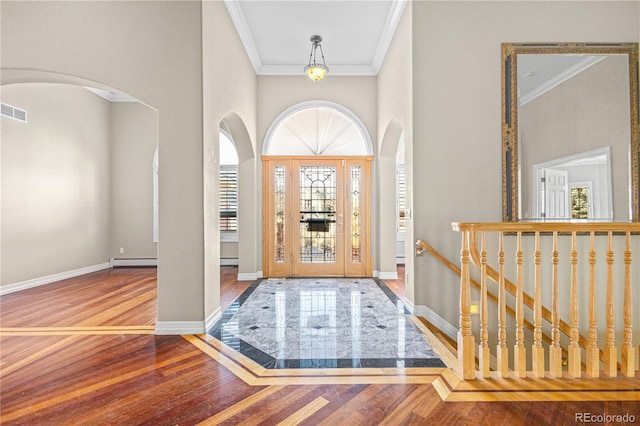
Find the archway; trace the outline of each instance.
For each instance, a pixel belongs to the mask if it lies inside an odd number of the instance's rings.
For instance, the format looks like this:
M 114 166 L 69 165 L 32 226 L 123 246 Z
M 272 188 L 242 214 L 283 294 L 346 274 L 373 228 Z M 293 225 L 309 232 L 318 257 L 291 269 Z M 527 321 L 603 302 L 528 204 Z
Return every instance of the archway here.
M 387 126 L 382 140 L 378 162 L 379 195 L 380 199 L 379 206 L 379 233 L 381 241 L 394 241 L 395 244 L 380 245 L 379 259 L 380 271 L 380 278 L 387 279 L 397 279 L 397 269 L 396 265 L 398 233 L 397 227 L 398 223 L 397 192 L 397 157 L 398 149 L 403 138 L 403 130 L 399 121 L 393 120 Z
M 237 240 L 238 244 L 238 280 L 254 280 L 258 278 L 257 247 L 257 227 L 260 220 L 255 213 L 258 209 L 257 201 L 255 150 L 246 127 L 242 119 L 236 113 L 228 113 L 221 122 L 220 128 L 227 132 L 233 140 L 238 157 L 238 208 L 237 212 L 238 230 Z
M 15 197 L 8 199 L 6 207 L 15 212 L 14 218 L 3 217 L 3 230 L 13 232 L 12 241 L 6 241 L 2 257 L 6 262 L 3 292 L 15 291 L 64 279 L 115 266 L 157 265 L 157 251 L 154 221 L 154 168 L 157 158 L 151 163 L 158 145 L 158 112 L 112 88 L 85 79 L 44 72 L 26 72 L 22 74 L 14 70 L 2 84 L 3 102 L 11 96 L 29 106 L 31 121 L 2 141 L 7 150 L 18 141 L 18 152 L 24 151 L 23 141 L 31 140 L 30 151 L 21 157 L 13 156 L 10 161 L 13 169 L 4 169 L 12 178 L 3 181 L 3 192 L 20 191 L 20 204 Z

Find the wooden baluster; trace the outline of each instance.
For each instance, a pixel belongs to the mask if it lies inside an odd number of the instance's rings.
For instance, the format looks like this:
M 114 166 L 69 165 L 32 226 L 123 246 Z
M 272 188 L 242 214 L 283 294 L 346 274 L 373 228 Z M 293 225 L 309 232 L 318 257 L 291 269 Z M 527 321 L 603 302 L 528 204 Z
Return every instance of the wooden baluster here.
M 615 346 L 615 312 L 613 286 L 613 266 L 614 262 L 613 241 L 612 231 L 608 231 L 608 249 L 606 254 L 607 272 L 606 308 L 606 341 L 604 351 L 604 374 L 610 377 L 617 377 L 617 349 Z
M 506 298 L 505 287 L 504 264 L 504 244 L 503 246 L 504 235 L 502 231 L 499 234 L 499 249 L 498 258 L 499 268 L 498 313 L 498 333 L 497 356 L 497 369 L 498 377 L 503 378 L 507 378 L 509 369 L 508 364 L 508 349 L 506 343 Z
M 526 350 L 524 344 L 524 304 L 523 293 L 522 270 L 523 257 L 522 250 L 522 237 L 521 232 L 517 232 L 516 268 L 516 342 L 514 346 L 514 370 L 516 377 L 522 378 L 526 378 Z
M 490 349 L 488 343 L 488 315 L 487 292 L 487 266 L 486 243 L 486 237 L 485 232 L 481 232 L 481 254 L 480 258 L 481 268 L 481 288 L 480 313 L 481 317 L 479 353 L 479 367 L 482 377 L 486 378 L 490 377 Z
M 631 269 L 632 257 L 630 241 L 630 232 L 626 232 L 626 246 L 624 254 L 625 271 L 624 282 L 624 331 L 623 344 L 621 352 L 621 374 L 627 377 L 634 377 L 635 373 L 635 349 L 632 345 L 632 296 L 631 277 L 632 279 Z
M 552 343 L 549 349 L 550 365 L 549 372 L 552 377 L 562 378 L 562 366 L 563 362 L 562 357 L 562 350 L 560 344 L 559 319 L 559 300 L 558 277 L 558 265 L 559 261 L 558 250 L 558 235 L 557 231 L 553 231 L 552 263 Z
M 590 231 L 590 247 L 588 259 L 589 263 L 589 321 L 588 344 L 586 350 L 586 374 L 594 378 L 599 377 L 600 362 L 599 355 L 599 348 L 597 344 L 598 333 L 597 332 L 597 300 L 596 285 L 595 268 L 596 262 L 595 239 L 595 231 Z
M 581 354 L 579 345 L 578 318 L 578 300 L 577 277 L 577 266 L 578 260 L 576 238 L 575 230 L 572 235 L 570 258 L 571 267 L 570 282 L 570 341 L 568 351 L 568 371 L 571 376 L 576 378 L 581 377 Z
M 469 231 L 463 231 L 462 236 L 461 265 L 460 311 L 460 330 L 457 337 L 459 366 L 462 371 L 464 380 L 475 380 L 475 341 L 472 332 L 471 312 L 470 289 L 469 258 Z
M 544 349 L 542 345 L 542 308 L 541 285 L 541 280 L 540 267 L 541 263 L 540 240 L 540 233 L 536 230 L 535 235 L 534 268 L 534 342 L 532 346 L 532 370 L 534 377 L 540 378 L 544 377 L 545 367 Z

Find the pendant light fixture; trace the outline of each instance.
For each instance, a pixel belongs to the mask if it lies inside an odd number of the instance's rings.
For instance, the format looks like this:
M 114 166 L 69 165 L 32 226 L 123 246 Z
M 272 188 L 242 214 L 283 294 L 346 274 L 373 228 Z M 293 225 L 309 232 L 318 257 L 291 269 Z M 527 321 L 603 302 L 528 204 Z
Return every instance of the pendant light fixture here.
M 310 39 L 312 44 L 309 61 L 308 65 L 304 67 L 304 71 L 310 79 L 316 82 L 320 80 L 325 77 L 329 70 L 325 63 L 324 55 L 321 44 L 323 38 L 319 35 L 313 35 Z M 322 63 L 319 63 L 316 58 L 316 54 L 319 47 L 321 53 Z

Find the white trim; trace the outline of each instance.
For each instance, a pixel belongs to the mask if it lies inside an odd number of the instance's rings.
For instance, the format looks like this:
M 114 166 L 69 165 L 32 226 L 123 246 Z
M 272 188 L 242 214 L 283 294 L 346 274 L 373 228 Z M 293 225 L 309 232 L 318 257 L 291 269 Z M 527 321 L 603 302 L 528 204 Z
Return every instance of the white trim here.
M 335 76 L 376 76 L 379 70 L 370 65 L 330 65 L 330 72 L 326 77 Z M 259 69 L 255 72 L 259 75 L 280 76 L 280 75 L 297 76 L 308 78 L 303 71 L 304 64 L 299 65 L 261 65 Z
M 381 68 L 404 10 L 407 0 L 393 0 L 383 28 L 371 64 L 351 65 L 330 65 L 331 75 L 342 76 L 376 76 Z M 257 75 L 299 75 L 304 76 L 303 65 L 291 65 L 287 64 L 269 65 L 263 64 L 252 34 L 240 5 L 240 0 L 224 0 L 225 5 L 254 70 Z
M 269 149 L 273 134 L 278 127 L 286 118 L 295 113 L 307 109 L 320 107 L 331 108 L 343 114 L 353 121 L 359 129 L 365 141 L 367 155 L 374 155 L 373 144 L 367 128 L 357 115 L 347 108 L 337 103 L 323 100 L 313 100 L 299 103 L 288 108 L 279 115 L 271 124 L 264 138 L 262 152 L 263 155 L 269 155 Z
M 392 271 L 394 272 L 378 272 L 378 278 L 382 280 L 394 280 L 398 279 L 398 276 L 397 271 Z
M 397 0 L 393 1 L 376 49 L 372 63 L 372 67 L 377 75 L 383 63 L 403 13 L 407 0 Z
M 259 272 L 261 277 L 261 271 L 259 271 L 255 273 L 238 273 L 237 276 L 237 280 L 240 281 L 254 281 L 259 278 Z
M 559 85 L 606 58 L 606 56 L 587 56 L 581 61 L 572 66 L 561 73 L 548 80 L 519 99 L 519 105 L 522 106 L 551 90 Z
M 258 270 L 256 273 L 256 279 L 264 278 L 263 277 L 263 272 L 262 270 Z
M 423 317 L 450 338 L 455 341 L 457 340 L 458 329 L 445 320 L 431 309 L 424 305 L 415 305 L 414 315 Z
M 152 197 L 153 201 L 152 210 L 152 243 L 159 243 L 159 173 L 159 148 L 160 147 L 156 146 L 153 159 L 152 166 Z
M 374 269 L 372 273 L 373 277 L 374 278 L 379 278 L 379 271 L 375 270 Z
M 157 266 L 158 264 L 157 258 L 111 258 L 109 263 L 111 267 L 127 267 L 150 266 Z
M 205 332 L 206 332 L 212 328 L 221 318 L 222 314 L 221 308 L 219 306 L 205 321 Z
M 239 263 L 238 258 L 220 258 L 220 266 L 238 266 Z
M 241 8 L 239 0 L 223 0 L 228 11 L 232 21 L 241 40 L 250 61 L 256 73 L 263 65 L 251 33 Z
M 156 321 L 155 334 L 158 335 L 187 335 L 202 334 L 206 332 L 205 327 L 205 321 Z
M 44 285 L 63 280 L 91 273 L 110 268 L 110 263 L 106 262 L 69 271 L 49 275 L 20 282 L 10 284 L 0 287 L 0 295 L 3 295 L 27 289 Z
M 396 259 L 396 264 L 405 265 L 405 261 L 406 257 L 404 256 L 397 256 Z
M 413 314 L 415 309 L 415 305 L 409 300 L 405 298 L 402 298 L 402 301 L 406 309 L 412 314 Z
M 534 218 L 539 218 L 541 213 L 540 196 L 542 190 L 540 183 L 542 175 L 542 171 L 547 168 L 557 167 L 571 162 L 594 157 L 605 156 L 606 174 L 606 187 L 608 190 L 607 204 L 605 210 L 609 213 L 609 218 L 595 218 L 598 220 L 613 220 L 612 180 L 611 157 L 611 146 L 605 146 L 605 147 L 568 156 L 532 165 L 532 172 L 535 180 L 534 185 L 535 192 L 532 195 L 532 207 Z

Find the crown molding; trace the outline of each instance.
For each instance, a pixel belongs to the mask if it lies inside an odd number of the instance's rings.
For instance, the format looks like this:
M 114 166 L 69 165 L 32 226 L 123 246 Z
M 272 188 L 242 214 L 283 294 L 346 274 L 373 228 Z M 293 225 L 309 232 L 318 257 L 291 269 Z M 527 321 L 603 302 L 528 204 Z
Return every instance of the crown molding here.
M 549 91 L 582 72 L 606 58 L 606 56 L 588 56 L 568 69 L 548 80 L 525 95 L 521 97 L 519 105 L 522 106 L 530 102 Z
M 251 63 L 257 74 L 259 70 L 263 66 L 253 38 L 241 8 L 239 0 L 224 0 L 224 3 L 228 11 L 239 36 Z
M 329 65 L 331 75 L 344 76 L 374 76 L 378 74 L 388 50 L 408 0 L 393 0 L 371 64 L 355 65 Z M 261 75 L 303 75 L 303 69 L 305 64 L 295 65 L 280 64 L 274 65 L 267 65 L 263 64 L 257 49 L 252 35 L 241 8 L 239 0 L 224 0 L 225 5 L 256 74 Z
M 392 4 L 375 53 L 372 63 L 372 67 L 374 68 L 377 75 L 383 63 L 389 48 L 407 2 L 407 0 L 394 0 Z

